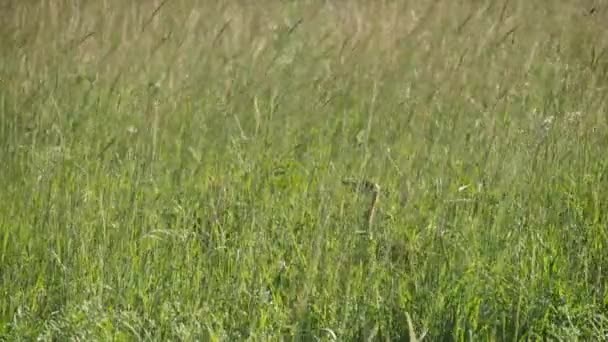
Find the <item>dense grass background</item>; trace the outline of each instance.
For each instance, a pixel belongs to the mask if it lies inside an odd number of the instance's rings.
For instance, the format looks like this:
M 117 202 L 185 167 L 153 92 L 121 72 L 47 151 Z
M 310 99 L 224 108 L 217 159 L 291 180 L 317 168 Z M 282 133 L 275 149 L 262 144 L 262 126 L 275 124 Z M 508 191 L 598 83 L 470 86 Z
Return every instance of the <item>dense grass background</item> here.
M 45 340 L 405 340 L 425 333 L 428 340 L 605 339 L 608 335 L 608 157 L 607 93 L 608 89 L 608 9 L 603 1 L 270 1 L 57 1 L 5 1 L 0 15 L 0 340 Z M 345 177 L 372 179 L 386 189 L 371 237 L 360 234 L 366 198 L 346 190 L 340 182 Z

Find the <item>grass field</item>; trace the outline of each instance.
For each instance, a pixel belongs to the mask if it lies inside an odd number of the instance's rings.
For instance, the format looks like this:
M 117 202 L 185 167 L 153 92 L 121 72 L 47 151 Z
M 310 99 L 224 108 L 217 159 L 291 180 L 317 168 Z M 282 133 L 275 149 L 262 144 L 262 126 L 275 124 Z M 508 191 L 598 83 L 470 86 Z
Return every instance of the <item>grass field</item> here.
M 602 340 L 608 338 L 608 75 L 608 4 L 604 1 L 447 0 L 425 1 L 195 1 L 43 0 L 3 2 L 0 18 L 0 340 L 13 341 L 173 341 L 300 340 L 305 341 L 414 340 L 518 340 L 523 339 Z M 374 181 L 383 189 L 371 228 L 364 219 L 370 195 L 343 186 L 345 178 Z

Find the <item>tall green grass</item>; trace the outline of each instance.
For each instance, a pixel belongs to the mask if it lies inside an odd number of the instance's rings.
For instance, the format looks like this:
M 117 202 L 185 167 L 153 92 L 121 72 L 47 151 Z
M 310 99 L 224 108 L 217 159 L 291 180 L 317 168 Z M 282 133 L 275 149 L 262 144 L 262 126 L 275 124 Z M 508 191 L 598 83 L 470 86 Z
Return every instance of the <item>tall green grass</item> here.
M 261 1 L 7 1 L 0 14 L 0 340 L 409 340 L 423 335 L 429 340 L 605 339 L 608 335 L 608 206 L 607 149 L 608 33 L 604 25 L 608 9 L 576 1 Z M 375 180 L 385 189 L 371 236 L 360 234 L 367 199 L 344 188 L 340 182 L 347 177 Z

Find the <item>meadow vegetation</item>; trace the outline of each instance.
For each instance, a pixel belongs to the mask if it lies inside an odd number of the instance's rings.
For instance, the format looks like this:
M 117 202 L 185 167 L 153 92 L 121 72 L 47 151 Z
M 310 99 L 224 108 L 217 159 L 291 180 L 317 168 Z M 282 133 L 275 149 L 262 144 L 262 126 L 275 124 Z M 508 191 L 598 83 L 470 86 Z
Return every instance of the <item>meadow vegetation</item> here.
M 0 12 L 0 340 L 178 340 L 182 341 L 287 340 L 409 340 L 425 335 L 424 340 L 514 340 L 525 339 L 602 340 L 608 337 L 608 106 L 608 9 L 603 1 L 500 0 L 354 1 L 195 1 L 46 0 L 40 1 L 4 1 Z M 383 188 L 372 228 L 363 219 L 369 198 L 342 185 L 344 178 L 372 180 Z

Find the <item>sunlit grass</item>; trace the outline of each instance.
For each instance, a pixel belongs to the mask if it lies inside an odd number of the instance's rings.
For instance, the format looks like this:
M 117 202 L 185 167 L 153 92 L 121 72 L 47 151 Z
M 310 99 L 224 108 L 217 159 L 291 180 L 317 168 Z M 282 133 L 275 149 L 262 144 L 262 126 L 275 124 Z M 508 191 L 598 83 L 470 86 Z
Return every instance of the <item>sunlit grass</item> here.
M 0 339 L 13 340 L 359 340 L 509 340 L 526 339 L 603 340 L 608 333 L 607 249 L 607 147 L 606 93 L 608 82 L 606 8 L 585 6 L 576 1 L 449 1 L 255 2 L 126 2 L 111 1 L 68 1 L 8 2 L 0 11 Z M 369 196 L 342 185 L 343 179 L 368 180 L 383 190 L 370 219 Z

